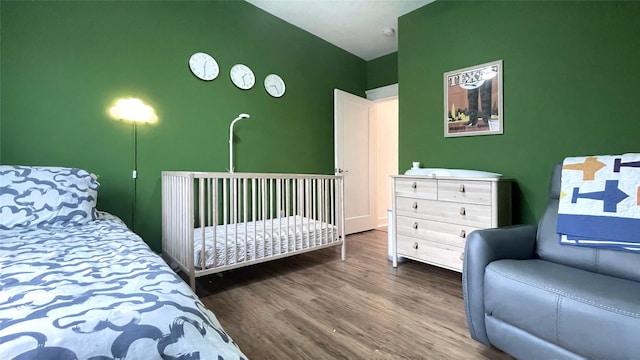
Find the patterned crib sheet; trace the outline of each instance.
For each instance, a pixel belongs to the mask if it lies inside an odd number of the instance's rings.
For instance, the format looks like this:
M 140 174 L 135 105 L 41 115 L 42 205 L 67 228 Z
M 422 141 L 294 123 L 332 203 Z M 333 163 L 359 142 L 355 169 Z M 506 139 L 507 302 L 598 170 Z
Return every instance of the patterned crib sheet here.
M 324 222 L 296 215 L 292 216 L 265 220 L 205 227 L 204 231 L 205 245 L 206 266 L 213 266 L 215 257 L 215 266 L 229 265 L 295 251 L 332 243 L 337 240 L 337 227 Z M 198 268 L 201 262 L 203 233 L 202 228 L 195 228 L 194 233 L 194 263 Z M 214 232 L 215 230 L 216 245 L 214 250 Z
M 247 359 L 224 330 L 212 312 L 206 308 L 186 284 L 135 234 L 129 231 L 119 219 L 106 213 L 98 213 L 98 219 L 84 225 L 52 228 L 32 228 L 0 231 L 0 359 L 126 359 Z

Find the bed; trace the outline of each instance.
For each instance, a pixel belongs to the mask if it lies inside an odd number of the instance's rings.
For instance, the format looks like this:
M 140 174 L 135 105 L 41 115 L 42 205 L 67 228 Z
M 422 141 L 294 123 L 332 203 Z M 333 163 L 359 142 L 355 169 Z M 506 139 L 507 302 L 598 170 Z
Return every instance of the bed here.
M 176 273 L 116 216 L 96 210 L 98 183 L 95 176 L 81 169 L 46 167 L 4 166 L 0 167 L 0 306 L 0 359 L 86 359 L 95 360 L 120 359 L 247 359 L 226 333 L 212 312 L 203 305 L 195 294 Z
M 190 285 L 194 290 L 197 277 L 333 246 L 341 245 L 341 259 L 345 260 L 343 185 L 342 176 L 325 175 L 194 172 L 184 171 L 163 171 L 162 176 L 162 233 L 163 257 L 188 275 Z

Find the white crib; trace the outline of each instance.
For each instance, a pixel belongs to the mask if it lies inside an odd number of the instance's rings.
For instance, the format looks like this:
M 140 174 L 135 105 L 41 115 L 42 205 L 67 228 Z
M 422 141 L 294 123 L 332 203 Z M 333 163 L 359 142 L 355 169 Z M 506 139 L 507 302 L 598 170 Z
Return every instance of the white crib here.
M 163 255 L 167 261 L 176 265 L 188 274 L 190 286 L 195 290 L 195 277 L 207 275 L 341 244 L 341 258 L 345 260 L 343 185 L 342 176 L 326 175 L 191 172 L 181 171 L 162 171 L 162 237 Z

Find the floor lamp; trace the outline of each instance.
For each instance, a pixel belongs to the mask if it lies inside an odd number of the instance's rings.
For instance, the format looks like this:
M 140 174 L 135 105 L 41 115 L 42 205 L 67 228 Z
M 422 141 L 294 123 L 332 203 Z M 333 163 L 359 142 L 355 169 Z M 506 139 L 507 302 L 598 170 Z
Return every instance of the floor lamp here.
M 118 99 L 113 107 L 111 107 L 109 111 L 112 117 L 119 120 L 127 121 L 131 121 L 133 125 L 133 163 L 132 178 L 133 182 L 132 197 L 132 209 L 131 222 L 132 230 L 135 230 L 136 196 L 137 162 L 137 123 L 155 123 L 158 119 L 153 108 L 136 98 L 128 98 L 126 99 Z
M 250 118 L 250 115 L 243 113 L 238 115 L 238 117 L 233 120 L 230 125 L 229 134 L 229 172 L 232 173 L 234 172 L 233 159 L 233 128 L 236 122 L 242 119 L 245 119 Z

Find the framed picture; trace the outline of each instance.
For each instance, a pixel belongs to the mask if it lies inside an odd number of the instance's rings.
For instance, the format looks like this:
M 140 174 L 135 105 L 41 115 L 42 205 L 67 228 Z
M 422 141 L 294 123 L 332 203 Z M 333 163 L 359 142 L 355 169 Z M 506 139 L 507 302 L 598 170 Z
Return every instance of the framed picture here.
M 502 75 L 503 69 L 502 60 L 495 61 L 462 69 L 452 71 L 444 73 L 444 137 L 503 134 L 503 110 Z

